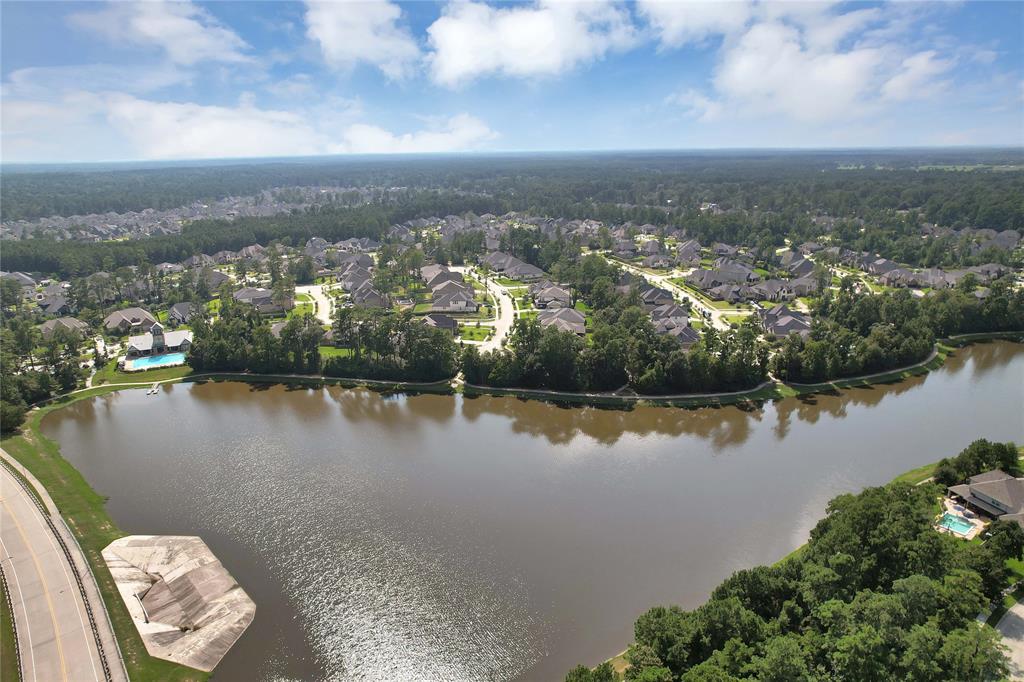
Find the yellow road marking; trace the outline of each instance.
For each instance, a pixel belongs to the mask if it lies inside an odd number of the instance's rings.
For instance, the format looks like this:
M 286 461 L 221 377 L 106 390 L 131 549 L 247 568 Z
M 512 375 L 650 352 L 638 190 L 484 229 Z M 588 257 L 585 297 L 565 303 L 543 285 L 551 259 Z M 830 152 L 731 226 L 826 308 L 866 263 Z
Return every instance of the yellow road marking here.
M 64 680 L 68 680 L 66 665 L 61 642 L 61 633 L 55 615 L 54 606 L 52 600 L 43 571 L 37 556 L 32 550 L 31 545 L 21 525 L 13 511 L 7 503 L 6 499 L 0 499 L 0 503 L 5 507 L 13 520 L 31 557 L 37 569 L 42 585 L 45 598 L 49 607 L 49 611 L 55 634 L 55 641 L 57 648 L 61 666 L 62 676 Z

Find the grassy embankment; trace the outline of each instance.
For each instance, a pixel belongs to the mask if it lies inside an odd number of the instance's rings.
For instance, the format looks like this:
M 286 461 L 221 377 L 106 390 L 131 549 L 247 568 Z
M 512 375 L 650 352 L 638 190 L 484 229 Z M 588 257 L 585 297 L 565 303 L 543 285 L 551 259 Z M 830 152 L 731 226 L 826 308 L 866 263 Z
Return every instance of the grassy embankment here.
M 13 627 L 12 615 L 8 607 L 8 598 L 0 582 L 0 679 L 15 681 L 20 680 L 16 645 Z
M 113 522 L 105 510 L 105 498 L 96 493 L 74 467 L 61 456 L 57 443 L 44 437 L 40 430 L 40 422 L 46 414 L 77 400 L 111 392 L 114 388 L 98 387 L 54 402 L 30 413 L 20 433 L 0 440 L 2 447 L 36 476 L 51 496 L 82 548 L 95 576 L 119 641 L 129 675 L 132 679 L 161 681 L 206 680 L 209 674 L 149 656 L 110 575 L 101 554 L 102 549 L 112 541 L 125 535 Z

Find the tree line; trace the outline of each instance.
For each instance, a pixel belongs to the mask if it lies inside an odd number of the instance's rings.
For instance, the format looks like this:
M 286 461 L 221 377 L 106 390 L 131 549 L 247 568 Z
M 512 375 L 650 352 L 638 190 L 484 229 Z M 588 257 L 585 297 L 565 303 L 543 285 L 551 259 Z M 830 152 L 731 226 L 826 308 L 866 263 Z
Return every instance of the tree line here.
M 966 281 L 956 288 L 933 291 L 929 296 L 917 297 L 905 289 L 884 293 L 856 292 L 852 279 L 844 279 L 838 292 L 827 290 L 813 308 L 814 322 L 809 338 L 789 335 L 771 361 L 772 372 L 779 379 L 807 383 L 880 372 L 908 365 L 925 359 L 933 349 L 936 339 L 964 333 L 1014 331 L 1024 330 L 1024 292 L 1013 287 L 1009 277 L 993 282 L 986 297 L 980 299 L 972 293 L 974 282 Z
M 1000 634 L 974 619 L 990 602 L 1000 599 L 1008 579 L 1007 560 L 1024 558 L 1024 532 L 1017 523 L 996 521 L 989 526 L 982 543 L 966 541 L 934 529 L 935 499 L 943 491 L 935 484 L 914 486 L 899 482 L 833 498 L 802 550 L 779 563 L 738 571 L 718 586 L 706 603 L 693 610 L 660 606 L 648 610 L 635 622 L 635 643 L 628 649 L 626 680 L 650 682 L 700 682 L 848 680 L 923 682 L 1002 679 L 1009 673 Z M 593 671 L 581 665 L 567 674 L 566 682 L 610 682 L 616 677 L 608 663 Z M 1002 447 L 1017 452 L 1011 443 Z

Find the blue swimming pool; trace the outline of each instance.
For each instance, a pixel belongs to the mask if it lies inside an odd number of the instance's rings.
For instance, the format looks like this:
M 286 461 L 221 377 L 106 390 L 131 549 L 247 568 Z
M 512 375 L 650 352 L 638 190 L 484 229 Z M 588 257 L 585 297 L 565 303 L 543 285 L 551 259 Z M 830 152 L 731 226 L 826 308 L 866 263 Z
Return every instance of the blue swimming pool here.
M 971 523 L 967 521 L 964 518 L 946 511 L 939 523 L 940 526 L 950 530 L 957 534 L 964 535 L 968 534 L 974 527 Z
M 180 352 L 159 355 L 142 357 L 131 360 L 130 369 L 134 371 L 152 369 L 162 367 L 184 364 L 185 360 L 185 354 Z

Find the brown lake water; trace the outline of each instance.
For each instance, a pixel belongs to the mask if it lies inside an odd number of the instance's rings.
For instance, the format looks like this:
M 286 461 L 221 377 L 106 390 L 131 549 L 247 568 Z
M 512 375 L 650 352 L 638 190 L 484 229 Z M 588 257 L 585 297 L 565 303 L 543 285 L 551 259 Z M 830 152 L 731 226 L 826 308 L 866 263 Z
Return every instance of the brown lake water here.
M 570 408 L 509 398 L 445 396 L 385 396 L 361 390 L 255 387 L 242 383 L 166 385 L 156 397 L 136 389 L 82 401 L 46 416 L 43 428 L 98 492 L 108 496 L 113 519 L 128 533 L 200 534 L 258 604 L 255 622 L 218 667 L 216 679 L 495 680 L 556 680 L 577 663 L 596 664 L 629 644 L 634 619 L 651 605 L 674 603 L 693 609 L 732 571 L 778 559 L 801 544 L 833 495 L 887 482 L 901 472 L 955 453 L 977 437 L 1024 442 L 1024 346 L 999 342 L 962 349 L 940 370 L 896 385 L 844 391 L 840 395 L 778 401 L 754 410 L 641 408 L 630 411 Z

